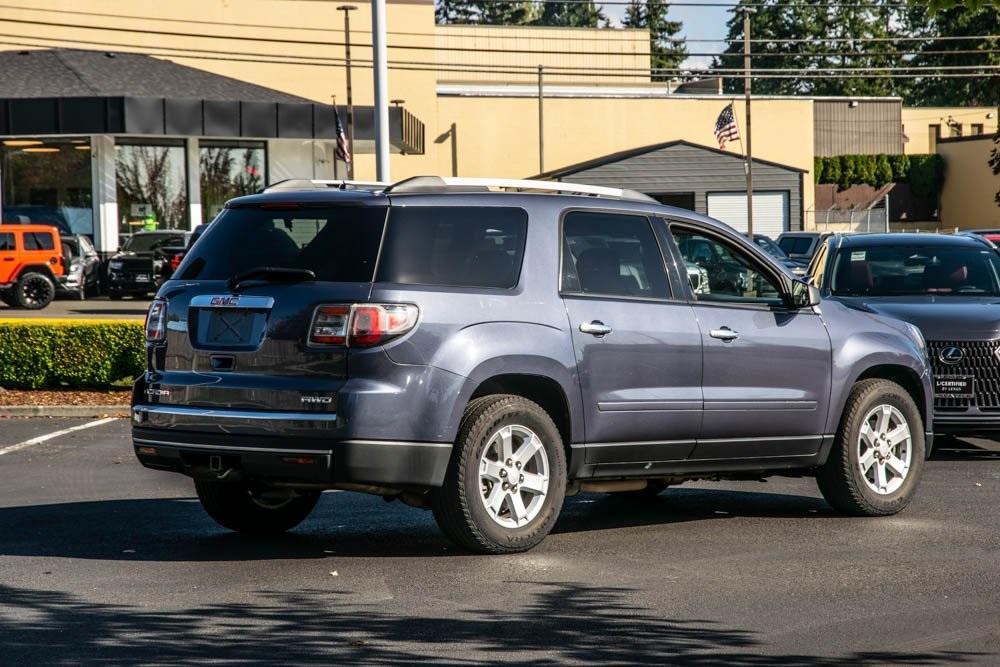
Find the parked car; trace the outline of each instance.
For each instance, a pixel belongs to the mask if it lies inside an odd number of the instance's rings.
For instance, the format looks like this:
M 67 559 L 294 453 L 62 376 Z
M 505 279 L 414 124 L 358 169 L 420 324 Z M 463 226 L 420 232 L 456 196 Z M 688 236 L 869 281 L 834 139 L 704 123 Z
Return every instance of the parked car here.
M 167 249 L 185 245 L 187 233 L 182 231 L 142 231 L 131 234 L 122 246 L 119 252 L 110 258 L 108 265 L 108 294 L 111 299 L 120 299 L 126 296 L 143 297 L 156 291 L 171 274 L 170 259 L 173 253 Z
M 808 264 L 816 251 L 825 240 L 831 236 L 833 232 L 784 232 L 779 235 L 776 241 L 781 250 L 785 252 L 790 258 L 802 261 Z
M 974 230 L 969 230 L 958 232 L 959 235 L 974 236 L 972 237 L 980 238 L 995 246 L 1000 245 L 1000 229 L 978 229 Z
M 760 234 L 754 234 L 754 242 L 780 264 L 796 276 L 801 276 L 805 274 L 808 263 L 808 261 L 793 259 L 774 241 L 770 237 Z
M 845 513 L 870 516 L 897 513 L 912 500 L 930 440 L 930 373 L 920 333 L 910 325 L 831 301 L 820 304 L 818 290 L 790 276 L 759 248 L 720 222 L 622 190 L 561 183 L 418 177 L 375 192 L 326 190 L 268 192 L 232 200 L 158 293 L 146 317 L 147 369 L 133 387 L 132 429 L 135 452 L 144 466 L 190 475 L 203 508 L 221 525 L 240 532 L 273 533 L 291 529 L 310 513 L 324 488 L 361 491 L 431 509 L 444 532 L 460 545 L 479 552 L 508 553 L 533 548 L 552 529 L 566 495 L 586 491 L 651 495 L 690 479 L 757 479 L 771 475 L 814 476 L 828 502 Z M 693 290 L 684 268 L 724 257 L 730 278 Z
M 182 245 L 162 247 L 161 253 L 169 258 L 169 267 L 163 266 L 163 275 L 168 278 L 178 267 L 186 254 L 197 240 L 202 236 L 211 223 L 205 223 L 197 226 L 190 234 L 186 234 L 185 242 Z
M 97 291 L 100 274 L 100 257 L 89 236 L 82 235 L 60 236 L 65 273 L 56 283 L 57 294 L 69 295 L 83 301 L 88 295 Z
M 862 312 L 877 313 L 898 318 L 919 327 L 926 340 L 934 375 L 934 422 L 937 433 L 956 435 L 994 434 L 1000 432 L 1000 256 L 995 248 L 977 238 L 937 234 L 880 234 L 831 238 L 821 250 L 811 268 L 811 281 L 826 297 Z
M 0 300 L 9 305 L 33 310 L 44 308 L 53 300 L 57 283 L 64 274 L 63 253 L 58 230 L 48 225 L 15 224 L 11 225 L 0 225 Z

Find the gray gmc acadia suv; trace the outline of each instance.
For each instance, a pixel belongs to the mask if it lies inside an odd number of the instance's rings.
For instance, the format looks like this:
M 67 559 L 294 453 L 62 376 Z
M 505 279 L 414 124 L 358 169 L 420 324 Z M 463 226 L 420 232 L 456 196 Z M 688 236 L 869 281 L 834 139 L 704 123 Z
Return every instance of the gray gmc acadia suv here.
M 368 492 L 432 510 L 443 532 L 466 549 L 492 553 L 521 552 L 539 543 L 555 524 L 565 496 L 582 491 L 652 496 L 671 485 L 694 479 L 759 479 L 768 475 L 815 476 L 825 498 L 842 513 L 871 516 L 896 513 L 910 503 L 931 441 L 931 386 L 923 339 L 912 325 L 820 298 L 817 290 L 792 278 L 761 250 L 719 222 L 627 191 L 558 183 L 419 177 L 373 191 L 321 187 L 276 190 L 232 200 L 159 291 L 146 320 L 148 369 L 133 388 L 134 451 L 145 466 L 190 475 L 205 511 L 226 528 L 259 534 L 288 530 L 307 517 L 325 488 Z M 693 266 L 701 279 L 696 290 L 689 283 Z

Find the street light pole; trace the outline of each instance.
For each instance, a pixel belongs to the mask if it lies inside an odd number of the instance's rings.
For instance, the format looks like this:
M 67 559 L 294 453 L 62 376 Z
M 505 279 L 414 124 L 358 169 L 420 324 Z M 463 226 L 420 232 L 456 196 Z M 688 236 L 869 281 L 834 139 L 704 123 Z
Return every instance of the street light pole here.
M 747 200 L 747 236 L 752 242 L 753 238 L 753 196 L 752 155 L 751 106 L 751 60 L 750 15 L 756 12 L 755 8 L 748 5 L 743 5 L 738 8 L 743 14 L 744 56 L 745 119 L 746 139 L 745 165 Z
M 375 119 L 376 179 L 381 182 L 390 182 L 389 142 L 388 86 L 387 51 L 386 0 L 372 0 L 372 29 Z
M 350 24 L 350 12 L 358 8 L 352 5 L 340 5 L 336 9 L 344 12 L 345 60 L 347 115 L 347 132 L 348 148 L 351 159 L 347 164 L 347 173 L 348 179 L 354 180 L 354 121 L 352 87 L 351 33 Z
M 538 100 L 538 139 L 539 161 L 539 174 L 544 173 L 544 120 L 543 103 L 544 99 L 543 78 L 543 65 L 538 64 L 538 90 L 537 94 Z

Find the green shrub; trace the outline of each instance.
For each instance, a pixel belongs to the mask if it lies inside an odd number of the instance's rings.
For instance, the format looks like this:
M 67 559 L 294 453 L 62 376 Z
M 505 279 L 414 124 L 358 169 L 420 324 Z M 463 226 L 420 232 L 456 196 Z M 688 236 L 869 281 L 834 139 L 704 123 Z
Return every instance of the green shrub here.
M 892 182 L 906 182 L 910 164 L 909 155 L 903 154 L 901 155 L 892 155 L 889 159 L 892 170 Z
M 844 155 L 840 157 L 840 169 L 841 173 L 838 185 L 841 190 L 845 190 L 858 182 L 857 163 L 857 156 L 853 155 Z
M 881 187 L 889 183 L 893 182 L 893 171 L 888 156 L 884 154 L 879 154 L 876 159 L 875 178 L 875 187 Z
M 944 168 L 943 159 L 938 154 L 910 155 L 910 163 L 907 177 L 913 193 L 918 196 L 927 199 L 936 205 L 939 193 L 943 184 Z
M 47 388 L 93 388 L 106 387 L 119 380 L 134 378 L 143 372 L 145 365 L 144 331 L 142 322 L 127 321 L 77 320 L 37 320 L 25 319 L 0 321 L 0 387 L 28 389 Z
M 841 174 L 840 165 L 840 160 L 835 157 L 831 158 L 823 158 L 825 165 L 823 172 L 822 182 L 825 183 L 835 184 L 839 183 Z

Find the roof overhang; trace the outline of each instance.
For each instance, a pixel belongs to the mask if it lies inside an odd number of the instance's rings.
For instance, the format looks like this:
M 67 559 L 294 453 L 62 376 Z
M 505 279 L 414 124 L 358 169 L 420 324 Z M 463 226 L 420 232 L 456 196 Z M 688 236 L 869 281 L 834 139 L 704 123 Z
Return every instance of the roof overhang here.
M 26 98 L 0 98 L 0 136 L 46 136 L 96 134 L 116 134 L 137 136 L 181 136 L 248 139 L 337 139 L 334 106 L 309 103 L 236 101 L 187 98 L 115 97 L 90 97 Z M 424 123 L 402 107 L 391 107 L 389 111 L 389 135 L 393 152 L 424 154 Z M 355 153 L 374 152 L 374 107 L 356 107 L 354 111 Z M 342 122 L 346 122 L 346 109 L 339 107 Z

